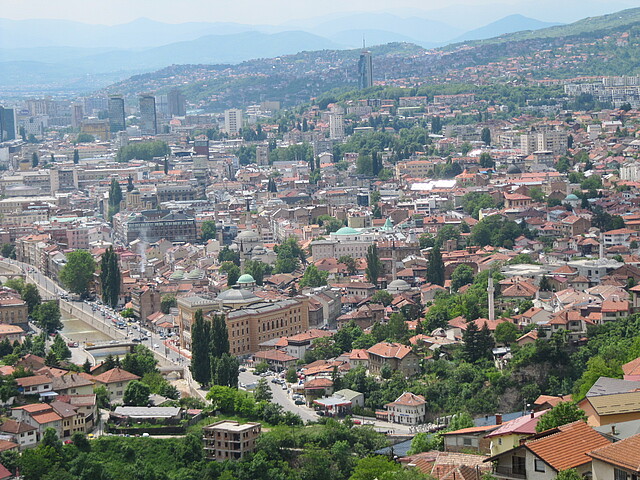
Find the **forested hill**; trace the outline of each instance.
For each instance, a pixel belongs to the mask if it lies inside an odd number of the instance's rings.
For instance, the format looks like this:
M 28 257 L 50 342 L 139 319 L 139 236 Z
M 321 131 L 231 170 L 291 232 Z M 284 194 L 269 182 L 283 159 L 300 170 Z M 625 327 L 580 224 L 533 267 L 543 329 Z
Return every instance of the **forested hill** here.
M 374 81 L 388 85 L 402 86 L 451 82 L 476 84 L 493 83 L 497 81 L 536 82 L 540 80 L 605 75 L 628 75 L 640 73 L 640 7 L 609 15 L 584 19 L 573 24 L 505 35 L 488 40 L 474 41 L 434 50 L 426 50 L 410 43 L 394 43 L 371 48 L 374 68 Z M 106 91 L 133 95 L 145 91 L 161 92 L 178 85 L 190 101 L 209 111 L 250 104 L 266 100 L 279 100 L 285 107 L 297 104 L 336 88 L 353 89 L 357 84 L 357 64 L 360 50 L 327 50 L 306 52 L 274 58 L 252 60 L 236 65 L 175 65 L 156 72 L 136 76 L 109 87 Z

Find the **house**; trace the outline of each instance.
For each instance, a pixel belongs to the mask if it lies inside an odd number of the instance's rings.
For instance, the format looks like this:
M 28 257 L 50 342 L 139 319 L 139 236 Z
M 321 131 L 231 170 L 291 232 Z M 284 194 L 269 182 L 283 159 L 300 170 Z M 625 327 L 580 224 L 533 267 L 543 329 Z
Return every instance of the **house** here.
M 261 424 L 252 422 L 241 424 L 237 422 L 228 420 L 223 420 L 213 424 L 203 427 L 203 444 L 206 459 L 218 461 L 233 460 L 237 460 L 254 451 L 256 447 L 256 441 L 261 432 Z
M 266 362 L 271 367 L 278 371 L 282 371 L 287 369 L 291 366 L 294 365 L 298 358 L 279 350 L 267 350 L 256 352 L 253 356 L 253 362 L 256 363 Z
M 448 452 L 463 452 L 467 453 L 471 451 L 485 455 L 490 454 L 491 448 L 491 441 L 485 436 L 500 427 L 500 425 L 488 425 L 484 426 L 478 426 L 470 427 L 448 432 L 442 433 L 444 441 L 444 450 Z
M 24 395 L 33 395 L 47 393 L 52 391 L 52 379 L 44 375 L 33 375 L 33 376 L 18 378 L 16 381 L 18 385 L 18 391 Z
M 7 339 L 11 343 L 20 342 L 25 332 L 20 326 L 16 325 L 0 324 L 0 341 Z
M 610 444 L 610 441 L 590 427 L 585 422 L 579 421 L 542 432 L 532 437 L 516 447 L 488 458 L 484 461 L 494 463 L 493 475 L 499 479 L 510 480 L 516 479 L 533 480 L 545 480 L 556 477 L 558 472 L 575 468 L 581 476 L 591 472 L 591 458 L 588 454 L 592 451 Z
M 399 343 L 380 342 L 367 350 L 369 357 L 369 371 L 372 375 L 381 376 L 382 368 L 386 365 L 393 371 L 399 371 L 406 377 L 412 377 L 420 372 L 420 364 L 418 355 L 412 351 L 410 347 Z
M 314 378 L 305 382 L 303 387 L 304 389 L 304 394 L 308 405 L 312 404 L 313 400 L 326 396 L 331 395 L 334 388 L 332 379 L 317 377 L 319 378 Z
M 617 393 L 593 396 L 588 396 L 577 404 L 583 410 L 584 410 L 587 416 L 587 423 L 591 426 L 599 426 L 640 419 L 640 391 L 630 391 L 632 392 Z
M 97 384 L 105 386 L 109 394 L 111 402 L 123 400 L 124 393 L 129 383 L 134 380 L 139 380 L 139 376 L 130 373 L 118 367 L 114 368 L 94 377 Z
M 477 480 L 484 477 L 484 474 L 490 473 L 491 467 L 484 462 L 486 456 L 462 453 L 430 451 L 420 453 L 399 459 L 400 463 L 409 467 L 414 467 L 424 474 L 429 478 L 434 478 L 438 480 Z
M 42 403 L 30 404 L 24 406 L 12 408 L 11 416 L 19 422 L 25 422 L 36 428 L 36 441 L 39 442 L 47 428 L 53 428 L 60 438 L 62 435 L 62 417 L 55 412 L 50 405 Z
M 629 480 L 640 477 L 640 433 L 633 436 L 611 444 L 595 449 L 588 454 L 592 459 L 592 476 L 593 480 L 607 480 L 611 479 L 622 480 Z
M 537 412 L 550 409 L 562 402 L 568 402 L 572 401 L 572 396 L 570 395 L 553 396 L 545 395 L 541 395 L 533 402 L 533 409 Z
M 11 436 L 13 442 L 17 443 L 21 449 L 36 445 L 37 442 L 36 433 L 37 428 L 25 422 L 22 422 L 11 419 L 6 419 L 0 426 L 0 430 L 1 434 Z
M 491 455 L 496 455 L 514 448 L 519 445 L 522 440 L 534 434 L 540 416 L 547 411 L 540 411 L 521 416 L 502 424 L 499 428 L 492 431 L 485 436 L 490 440 L 490 451 Z
M 425 421 L 426 415 L 426 402 L 423 396 L 414 394 L 410 392 L 405 392 L 394 401 L 385 405 L 386 411 L 377 411 L 375 416 L 379 419 L 396 423 L 408 425 L 416 425 L 421 424 Z
M 74 374 L 68 374 L 66 375 L 58 376 L 52 378 L 52 390 L 61 395 L 89 395 L 93 394 L 93 390 L 94 382 L 84 377 Z

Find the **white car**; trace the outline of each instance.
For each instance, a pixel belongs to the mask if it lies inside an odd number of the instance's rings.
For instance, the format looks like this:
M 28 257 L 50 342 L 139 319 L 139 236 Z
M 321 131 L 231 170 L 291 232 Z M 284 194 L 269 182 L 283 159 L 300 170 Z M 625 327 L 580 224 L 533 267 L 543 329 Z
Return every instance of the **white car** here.
M 153 348 L 158 349 L 159 348 L 159 344 L 155 344 L 154 343 Z

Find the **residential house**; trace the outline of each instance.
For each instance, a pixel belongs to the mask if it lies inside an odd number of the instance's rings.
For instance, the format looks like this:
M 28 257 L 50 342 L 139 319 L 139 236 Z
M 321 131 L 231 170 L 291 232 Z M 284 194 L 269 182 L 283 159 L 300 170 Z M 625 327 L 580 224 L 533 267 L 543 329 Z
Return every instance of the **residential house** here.
M 0 433 L 2 434 L 11 436 L 13 442 L 17 443 L 21 449 L 37 445 L 37 438 L 36 434 L 37 428 L 26 422 L 17 421 L 9 418 L 4 421 L 0 426 Z
M 484 426 L 478 426 L 470 427 L 448 432 L 442 433 L 444 441 L 444 450 L 448 452 L 463 452 L 467 453 L 472 452 L 487 455 L 491 453 L 491 440 L 486 437 L 487 434 L 499 428 L 501 425 L 488 425 Z
M 490 440 L 490 451 L 491 455 L 496 455 L 514 448 L 518 446 L 522 440 L 534 434 L 540 416 L 547 411 L 539 411 L 518 417 L 503 424 L 497 429 L 487 434 L 486 438 Z
M 139 380 L 139 376 L 130 373 L 118 367 L 114 368 L 94 377 L 97 384 L 105 386 L 109 394 L 111 402 L 115 402 L 122 401 L 125 391 L 129 383 L 134 380 Z
M 596 449 L 587 454 L 592 458 L 592 476 L 593 480 L 630 480 L 640 478 L 640 434 L 638 434 L 619 441 Z
M 584 410 L 587 416 L 587 423 L 591 426 L 600 426 L 640 419 L 640 390 L 628 392 L 593 396 L 588 396 L 578 403 L 579 407 Z
M 410 392 L 405 392 L 394 401 L 385 405 L 386 411 L 376 411 L 376 417 L 383 420 L 406 425 L 418 425 L 424 423 L 426 416 L 426 402 L 423 396 L 414 394 Z
M 376 376 L 381 376 L 383 367 L 386 365 L 393 371 L 398 371 L 405 377 L 412 377 L 420 372 L 420 364 L 418 355 L 412 351 L 411 347 L 398 343 L 380 342 L 367 350 L 369 357 L 369 373 Z
M 57 376 L 52 378 L 52 390 L 61 395 L 89 395 L 93 394 L 93 390 L 94 382 L 87 378 L 76 374 L 66 374 L 68 375 Z
M 18 385 L 18 391 L 24 395 L 40 395 L 51 392 L 53 383 L 52 379 L 44 375 L 34 375 L 32 376 L 18 378 L 16 381 Z
M 493 475 L 497 478 L 503 480 L 521 479 L 526 480 L 547 480 L 555 478 L 559 472 L 570 469 L 576 469 L 580 475 L 590 474 L 591 468 L 591 458 L 588 454 L 592 451 L 610 444 L 611 442 L 584 422 L 579 421 L 545 431 L 532 437 L 516 447 L 493 456 L 484 461 L 494 463 Z
M 640 381 L 640 357 L 639 357 L 623 365 L 622 364 L 622 368 L 625 380 L 636 381 Z
M 256 441 L 261 432 L 261 424 L 251 422 L 244 424 L 228 420 L 223 420 L 213 424 L 203 427 L 203 441 L 205 458 L 216 461 L 237 460 L 254 451 L 256 447 Z

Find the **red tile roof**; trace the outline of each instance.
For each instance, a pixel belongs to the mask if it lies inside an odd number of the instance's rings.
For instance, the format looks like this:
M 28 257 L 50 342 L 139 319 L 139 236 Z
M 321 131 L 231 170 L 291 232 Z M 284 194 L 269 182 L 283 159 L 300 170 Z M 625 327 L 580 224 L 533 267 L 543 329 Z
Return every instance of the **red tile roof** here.
M 640 472 L 640 433 L 633 436 L 612 444 L 607 445 L 592 451 L 588 456 L 616 466 L 636 472 Z
M 96 381 L 105 384 L 120 382 L 124 382 L 134 380 L 138 380 L 140 377 L 124 370 L 116 366 L 115 368 L 94 377 Z

